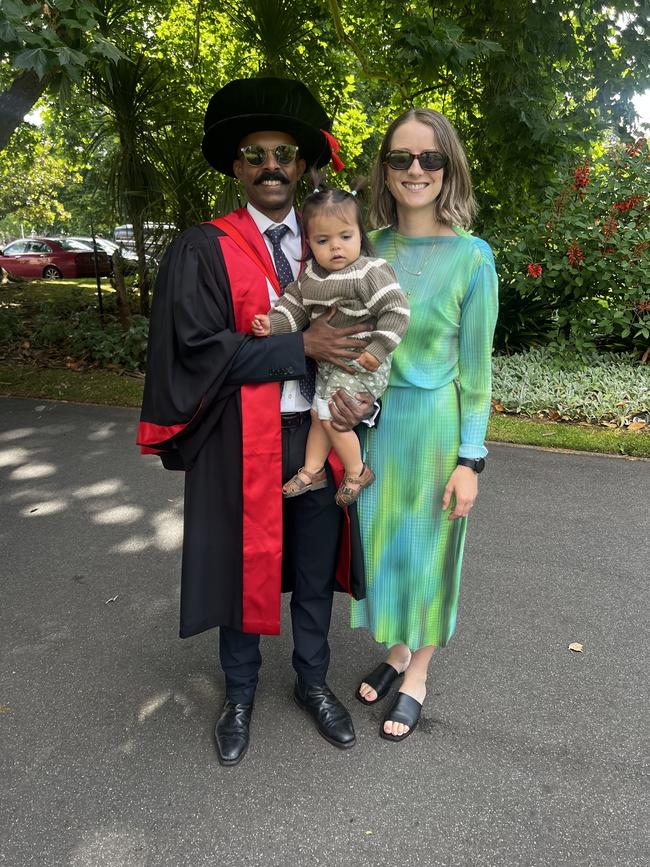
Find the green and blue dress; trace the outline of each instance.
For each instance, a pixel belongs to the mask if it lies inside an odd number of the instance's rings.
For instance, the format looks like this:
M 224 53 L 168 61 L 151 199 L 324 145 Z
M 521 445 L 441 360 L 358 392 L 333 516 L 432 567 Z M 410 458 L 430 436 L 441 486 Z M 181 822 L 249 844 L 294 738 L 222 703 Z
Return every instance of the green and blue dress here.
M 487 243 L 457 228 L 455 236 L 405 237 L 388 227 L 372 235 L 377 254 L 392 265 L 411 306 L 410 328 L 394 353 L 389 385 L 383 397 L 380 423 L 366 433 L 365 458 L 376 474 L 377 482 L 361 494 L 358 504 L 366 569 L 367 599 L 352 602 L 351 626 L 368 628 L 376 640 L 389 646 L 404 642 L 412 651 L 428 645 L 445 646 L 454 634 L 467 518 L 448 521 L 450 510 L 441 511 L 443 492 L 459 457 L 478 458 L 488 454 L 483 444 L 490 410 L 492 342 L 498 308 L 498 288 L 493 256 Z

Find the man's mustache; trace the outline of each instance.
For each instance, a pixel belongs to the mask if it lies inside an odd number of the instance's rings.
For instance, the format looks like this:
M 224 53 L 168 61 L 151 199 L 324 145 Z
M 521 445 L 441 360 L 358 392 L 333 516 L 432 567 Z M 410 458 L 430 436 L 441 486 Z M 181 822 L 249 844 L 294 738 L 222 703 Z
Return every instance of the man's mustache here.
M 289 182 L 287 178 L 281 172 L 277 171 L 265 171 L 255 180 L 254 185 L 258 185 L 265 181 L 271 181 L 275 180 L 279 181 L 284 184 L 288 184 Z

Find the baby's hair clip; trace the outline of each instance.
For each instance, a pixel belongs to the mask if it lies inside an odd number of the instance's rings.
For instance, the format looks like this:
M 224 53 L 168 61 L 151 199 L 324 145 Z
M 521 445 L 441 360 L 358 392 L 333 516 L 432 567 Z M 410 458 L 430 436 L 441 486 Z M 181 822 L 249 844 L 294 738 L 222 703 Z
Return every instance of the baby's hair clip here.
M 357 195 L 357 190 L 350 190 L 350 195 L 354 197 L 358 196 Z
M 313 192 L 315 194 L 319 193 L 320 192 L 320 188 L 318 187 L 314 187 Z

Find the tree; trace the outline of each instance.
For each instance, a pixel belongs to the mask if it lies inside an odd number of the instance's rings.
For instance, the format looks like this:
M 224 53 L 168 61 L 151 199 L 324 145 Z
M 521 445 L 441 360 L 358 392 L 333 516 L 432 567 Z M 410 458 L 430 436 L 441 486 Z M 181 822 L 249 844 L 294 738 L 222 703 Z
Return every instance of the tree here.
M 574 151 L 587 149 L 603 130 L 629 134 L 634 126 L 633 95 L 650 84 L 650 52 L 648 3 L 644 0 L 622 0 L 606 6 L 588 6 L 574 0 L 470 0 L 460 5 L 449 0 L 429 4 L 415 0 L 405 3 L 387 0 L 379 8 L 369 0 L 347 4 L 328 0 L 338 41 L 358 59 L 358 75 L 366 81 L 383 83 L 383 102 L 390 105 L 393 114 L 412 105 L 426 105 L 443 111 L 457 127 L 468 150 L 483 207 L 483 220 L 488 223 L 503 209 L 520 211 L 539 199 L 559 162 L 572 158 Z
M 115 169 L 132 173 L 113 202 L 130 223 L 132 211 L 182 227 L 211 213 L 233 195 L 233 185 L 203 165 L 199 150 L 203 112 L 213 91 L 235 77 L 278 74 L 302 79 L 322 101 L 333 120 L 347 169 L 337 181 L 344 184 L 359 172 L 367 174 L 389 119 L 410 105 L 427 105 L 445 112 L 457 127 L 469 153 L 482 210 L 478 231 L 489 229 L 505 212 L 523 214 L 543 198 L 543 191 L 559 164 L 569 163 L 602 135 L 627 135 L 634 125 L 631 95 L 649 85 L 648 0 L 617 0 L 612 5 L 592 7 L 576 0 L 469 0 L 462 4 L 441 0 L 433 6 L 424 0 L 296 0 L 104 0 L 54 0 L 50 5 L 7 0 L 0 15 L 0 38 L 4 38 L 3 21 L 20 19 L 31 40 L 62 39 L 79 32 L 60 30 L 64 18 L 79 22 L 94 9 L 84 48 L 72 47 L 88 59 L 77 58 L 77 84 L 67 72 L 57 75 L 77 97 L 63 109 L 75 129 L 79 119 L 76 108 L 86 87 L 94 103 L 89 110 L 90 122 L 99 126 L 93 175 L 99 178 L 106 159 L 105 182 L 116 179 Z M 149 70 L 140 63 L 123 90 L 126 68 L 140 58 L 156 65 L 160 79 L 144 113 L 138 103 L 151 86 Z M 4 52 L 14 60 L 27 50 L 32 65 L 44 57 L 60 61 L 56 48 L 28 49 L 24 32 L 20 45 Z M 121 63 L 90 55 L 93 33 L 120 52 Z
M 150 281 L 145 244 L 145 223 L 148 216 L 155 216 L 155 207 L 161 203 L 161 178 L 153 157 L 156 149 L 156 135 L 161 106 L 166 104 L 165 84 L 159 64 L 141 54 L 118 61 L 109 77 L 98 74 L 91 81 L 92 93 L 107 111 L 98 125 L 93 146 L 106 145 L 110 152 L 109 188 L 117 208 L 125 213 L 133 227 L 135 246 L 139 261 L 141 313 L 148 316 L 149 306 Z
M 24 223 L 37 228 L 47 227 L 57 219 L 69 216 L 59 198 L 62 187 L 75 179 L 75 173 L 55 151 L 53 144 L 42 132 L 24 124 L 16 134 L 9 147 L 0 153 L 0 226 L 6 226 L 9 234 L 13 234 L 12 227 Z
M 0 94 L 0 150 L 4 149 L 13 133 L 48 87 L 65 98 L 69 94 L 71 83 L 80 84 L 84 69 L 91 61 L 106 69 L 121 57 L 121 53 L 102 33 L 101 14 L 96 4 L 87 0 L 49 0 L 45 2 L 23 2 L 19 0 L 3 0 L 0 16 L 0 53 L 18 73 L 14 75 Z

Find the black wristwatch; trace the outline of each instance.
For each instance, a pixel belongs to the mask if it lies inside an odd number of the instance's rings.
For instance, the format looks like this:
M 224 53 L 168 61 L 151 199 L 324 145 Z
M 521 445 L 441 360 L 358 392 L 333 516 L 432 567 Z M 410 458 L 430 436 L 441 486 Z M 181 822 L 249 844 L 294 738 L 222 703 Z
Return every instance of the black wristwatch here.
M 458 457 L 457 460 L 457 466 L 465 466 L 470 468 L 474 470 L 474 472 L 478 474 L 482 472 L 485 467 L 485 460 L 482 458 L 476 459 L 472 459 L 468 458 Z

